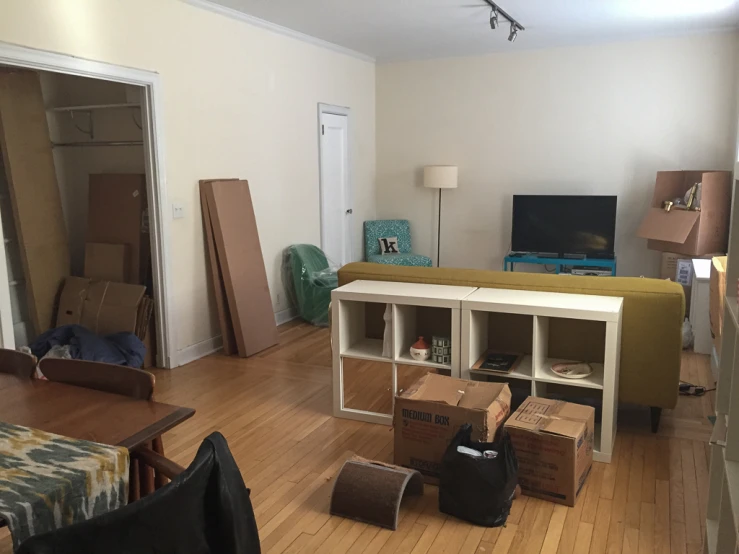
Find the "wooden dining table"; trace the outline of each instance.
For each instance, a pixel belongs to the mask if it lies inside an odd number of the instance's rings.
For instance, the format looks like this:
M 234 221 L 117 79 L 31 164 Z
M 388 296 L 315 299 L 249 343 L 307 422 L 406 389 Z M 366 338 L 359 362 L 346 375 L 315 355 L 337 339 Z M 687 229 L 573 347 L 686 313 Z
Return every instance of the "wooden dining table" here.
M 44 380 L 29 380 L 0 372 L 0 421 L 36 429 L 73 438 L 132 449 L 161 435 L 194 415 L 194 409 L 150 401 L 133 399 L 128 397 Z

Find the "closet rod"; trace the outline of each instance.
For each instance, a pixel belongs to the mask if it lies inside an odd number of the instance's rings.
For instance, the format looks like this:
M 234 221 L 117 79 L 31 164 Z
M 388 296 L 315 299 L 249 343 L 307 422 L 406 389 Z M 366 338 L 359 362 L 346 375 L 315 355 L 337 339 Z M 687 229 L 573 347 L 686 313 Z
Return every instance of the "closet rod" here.
M 66 142 L 52 143 L 52 147 L 88 147 L 111 146 L 116 147 L 139 146 L 143 146 L 143 141 L 85 141 L 81 142 Z

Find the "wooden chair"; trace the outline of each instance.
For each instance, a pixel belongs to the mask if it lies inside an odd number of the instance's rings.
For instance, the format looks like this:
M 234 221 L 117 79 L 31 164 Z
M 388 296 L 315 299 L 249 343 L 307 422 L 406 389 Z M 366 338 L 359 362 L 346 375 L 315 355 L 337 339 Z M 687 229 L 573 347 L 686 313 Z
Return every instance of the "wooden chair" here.
M 35 356 L 18 351 L 0 348 L 0 373 L 15 375 L 21 378 L 28 379 L 32 379 L 36 368 L 37 360 Z
M 129 367 L 97 362 L 68 359 L 44 358 L 39 364 L 40 371 L 48 380 L 125 396 L 141 400 L 152 400 L 155 381 L 154 375 L 146 371 Z M 129 501 L 135 501 L 166 484 L 169 475 L 146 463 L 146 459 L 137 459 L 132 451 L 130 478 Z M 149 448 L 156 454 L 163 458 L 164 450 L 161 435 L 141 448 Z

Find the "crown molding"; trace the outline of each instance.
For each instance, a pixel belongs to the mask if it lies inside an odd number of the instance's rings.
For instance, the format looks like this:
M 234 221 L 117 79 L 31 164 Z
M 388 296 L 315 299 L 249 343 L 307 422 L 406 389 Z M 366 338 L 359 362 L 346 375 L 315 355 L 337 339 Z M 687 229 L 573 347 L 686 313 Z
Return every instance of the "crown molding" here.
M 338 53 L 342 54 L 367 62 L 376 63 L 376 59 L 368 55 L 356 51 L 294 30 L 250 15 L 245 13 L 216 3 L 209 0 L 181 0 L 184 2 L 198 8 L 204 9 L 223 16 L 238 20 L 257 27 Z

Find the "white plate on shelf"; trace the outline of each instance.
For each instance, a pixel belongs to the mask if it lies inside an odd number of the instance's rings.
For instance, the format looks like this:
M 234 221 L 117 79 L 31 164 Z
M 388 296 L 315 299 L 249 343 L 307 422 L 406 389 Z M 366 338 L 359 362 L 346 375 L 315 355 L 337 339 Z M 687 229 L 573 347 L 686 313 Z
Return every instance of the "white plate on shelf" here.
M 552 365 L 550 369 L 553 373 L 560 377 L 568 379 L 583 379 L 592 375 L 593 369 L 589 363 L 581 362 L 560 362 Z

